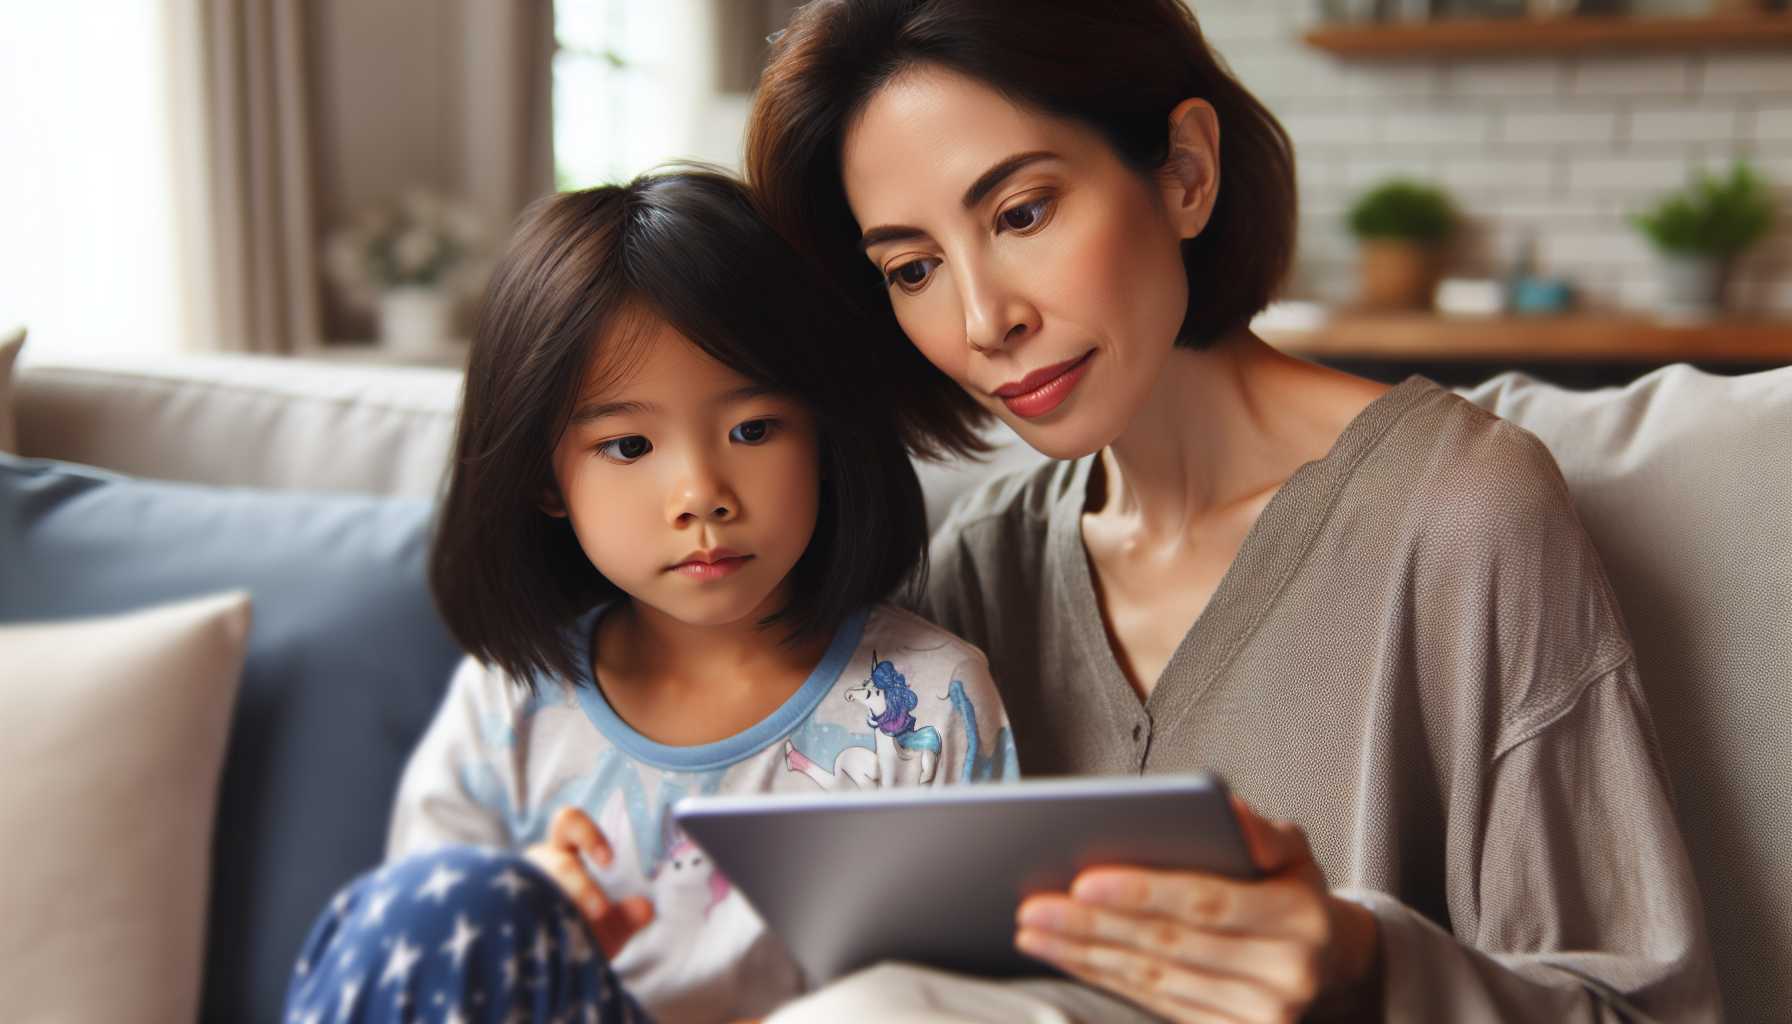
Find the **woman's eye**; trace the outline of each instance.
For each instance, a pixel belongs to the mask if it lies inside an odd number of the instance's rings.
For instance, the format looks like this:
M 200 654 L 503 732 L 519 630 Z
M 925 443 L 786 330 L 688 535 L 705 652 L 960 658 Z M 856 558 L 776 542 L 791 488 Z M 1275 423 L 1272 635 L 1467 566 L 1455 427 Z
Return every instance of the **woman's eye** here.
M 774 425 L 772 420 L 766 419 L 757 419 L 744 422 L 731 429 L 729 436 L 732 441 L 753 445 L 761 443 L 769 437 Z
M 649 453 L 652 449 L 651 441 L 637 434 L 603 442 L 597 446 L 597 451 L 602 455 L 615 461 L 629 463 L 637 460 Z
M 925 257 L 901 264 L 886 274 L 887 285 L 898 287 L 911 294 L 919 290 L 931 276 L 932 268 L 940 262 L 937 258 Z
M 1024 233 L 1040 227 L 1047 217 L 1051 201 L 1049 197 L 1043 197 L 1011 207 L 999 214 L 1000 227 L 1007 230 Z

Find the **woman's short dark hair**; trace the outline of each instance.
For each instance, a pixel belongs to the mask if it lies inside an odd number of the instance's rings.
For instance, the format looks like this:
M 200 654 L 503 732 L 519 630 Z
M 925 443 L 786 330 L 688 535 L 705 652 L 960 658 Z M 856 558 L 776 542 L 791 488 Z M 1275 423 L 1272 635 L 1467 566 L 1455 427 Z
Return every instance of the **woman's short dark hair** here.
M 925 558 L 926 528 L 920 484 L 874 380 L 856 358 L 850 320 L 825 289 L 816 287 L 802 259 L 756 214 L 741 183 L 706 169 L 688 168 L 543 199 L 527 210 L 488 286 L 472 346 L 449 481 L 430 557 L 431 589 L 451 631 L 467 651 L 525 681 L 546 670 L 576 681 L 584 676 L 569 629 L 592 606 L 622 595 L 587 559 L 568 521 L 541 511 L 555 484 L 551 459 L 599 347 L 638 339 L 644 316 L 663 321 L 730 369 L 806 403 L 817 419 L 821 474 L 817 531 L 793 570 L 792 600 L 764 623 L 782 625 L 789 639 L 830 632 L 853 611 L 889 595 Z
M 801 8 L 775 46 L 750 116 L 746 158 L 747 177 L 770 222 L 851 296 L 863 315 L 882 328 L 870 339 L 880 346 L 900 343 L 908 352 L 886 354 L 887 372 L 908 396 L 909 424 L 946 449 L 963 449 L 968 426 L 983 419 L 978 406 L 923 360 L 896 328 L 881 281 L 856 248 L 859 230 L 847 205 L 839 167 L 843 140 L 850 122 L 879 88 L 907 69 L 935 65 L 983 82 L 1018 103 L 1088 125 L 1101 133 L 1129 165 L 1142 173 L 1158 169 L 1168 157 L 1169 115 L 1184 98 L 1201 98 L 1214 105 L 1221 130 L 1219 195 L 1205 230 L 1182 247 L 1191 298 L 1176 343 L 1199 348 L 1240 327 L 1266 306 L 1288 271 L 1295 239 L 1296 203 L 1293 148 L 1277 120 L 1228 72 L 1207 44 L 1193 15 L 1181 0 L 814 0 Z

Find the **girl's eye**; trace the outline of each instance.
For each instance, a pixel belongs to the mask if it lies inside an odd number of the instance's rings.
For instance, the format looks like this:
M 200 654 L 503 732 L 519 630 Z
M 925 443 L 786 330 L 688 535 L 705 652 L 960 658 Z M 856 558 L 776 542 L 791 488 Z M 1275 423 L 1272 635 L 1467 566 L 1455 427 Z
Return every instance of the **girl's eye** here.
M 605 457 L 617 462 L 632 463 L 649 453 L 652 449 L 651 442 L 646 438 L 636 434 L 603 442 L 597 446 L 597 451 Z
M 1041 227 L 1049 216 L 1051 203 L 1050 197 L 1041 197 L 1034 200 L 1011 207 L 1001 212 L 998 216 L 999 228 L 1023 234 Z
M 731 429 L 729 436 L 730 440 L 751 445 L 756 445 L 764 442 L 770 435 L 774 427 L 774 421 L 767 419 L 757 419 L 743 422 Z
M 932 257 L 924 257 L 901 264 L 886 274 L 886 285 L 897 287 L 910 294 L 918 292 L 930 278 L 933 267 L 938 265 L 940 261 Z

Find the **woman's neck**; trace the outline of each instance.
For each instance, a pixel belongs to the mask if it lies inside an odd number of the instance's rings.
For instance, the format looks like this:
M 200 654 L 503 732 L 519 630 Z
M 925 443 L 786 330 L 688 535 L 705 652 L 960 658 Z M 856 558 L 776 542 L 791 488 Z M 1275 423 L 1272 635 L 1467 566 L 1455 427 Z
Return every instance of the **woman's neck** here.
M 1149 396 L 1122 435 L 1100 453 L 1102 481 L 1092 513 L 1132 523 L 1140 539 L 1170 540 L 1221 510 L 1259 500 L 1279 487 L 1300 465 L 1323 457 L 1341 432 L 1383 386 L 1300 361 L 1280 353 L 1243 328 L 1204 349 L 1174 348 Z

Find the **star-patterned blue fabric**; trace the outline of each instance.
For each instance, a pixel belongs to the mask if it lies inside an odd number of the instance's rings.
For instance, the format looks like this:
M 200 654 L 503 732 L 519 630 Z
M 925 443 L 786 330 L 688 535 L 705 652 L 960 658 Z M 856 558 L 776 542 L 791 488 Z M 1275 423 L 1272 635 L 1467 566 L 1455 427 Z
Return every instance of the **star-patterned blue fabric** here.
M 286 1024 L 645 1024 L 651 1019 L 622 988 L 577 909 L 551 879 L 517 853 L 457 845 L 405 858 L 363 875 L 342 889 L 319 917 L 305 943 L 287 993 Z

